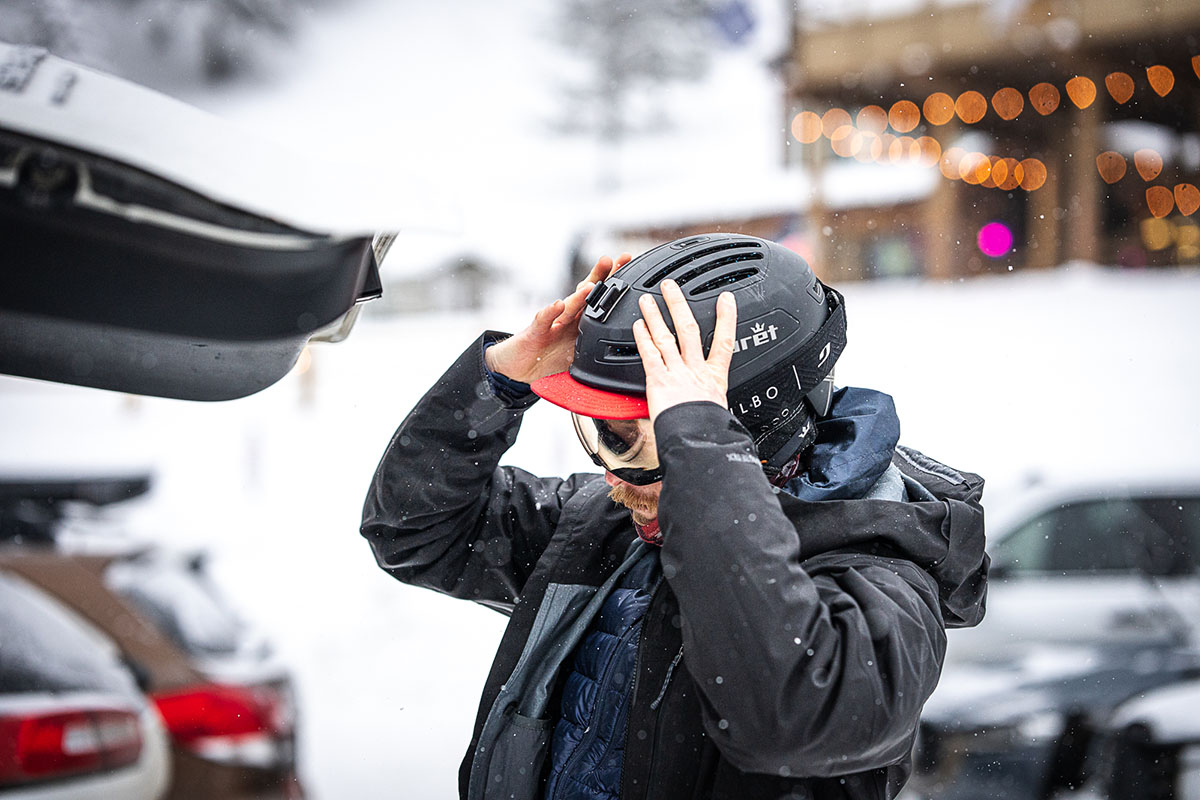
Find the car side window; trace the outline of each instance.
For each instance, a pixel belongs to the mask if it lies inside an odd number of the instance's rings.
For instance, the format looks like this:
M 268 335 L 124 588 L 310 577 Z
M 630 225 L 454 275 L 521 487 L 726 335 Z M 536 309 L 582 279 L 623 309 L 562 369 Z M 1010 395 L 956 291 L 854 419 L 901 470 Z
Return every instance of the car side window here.
M 1081 574 L 1104 572 L 1134 572 L 1144 560 L 1138 552 L 1154 524 L 1133 501 L 1126 499 L 1105 499 L 1066 504 L 1034 518 L 997 545 L 993 555 L 1009 574 L 1038 573 Z
M 1137 501 L 1138 506 L 1155 528 L 1147 546 L 1151 572 L 1157 575 L 1189 575 L 1197 573 L 1197 563 L 1200 552 L 1200 498 L 1196 497 L 1162 498 L 1142 498 Z

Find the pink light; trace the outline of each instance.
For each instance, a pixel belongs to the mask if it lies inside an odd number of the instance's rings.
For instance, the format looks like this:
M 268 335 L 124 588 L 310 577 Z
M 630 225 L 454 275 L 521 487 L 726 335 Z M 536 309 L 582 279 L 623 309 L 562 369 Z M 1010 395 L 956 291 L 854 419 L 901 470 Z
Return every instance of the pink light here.
M 1013 235 L 1009 227 L 1000 222 L 990 222 L 980 229 L 977 236 L 978 247 L 986 255 L 993 258 L 997 258 L 1006 254 L 1013 248 Z

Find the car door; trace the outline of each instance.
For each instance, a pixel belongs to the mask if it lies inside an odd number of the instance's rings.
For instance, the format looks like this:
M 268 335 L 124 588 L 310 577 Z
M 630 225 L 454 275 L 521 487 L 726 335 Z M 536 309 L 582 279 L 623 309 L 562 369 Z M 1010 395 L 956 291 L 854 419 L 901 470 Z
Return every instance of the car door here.
M 987 659 L 1033 643 L 1079 644 L 1125 642 L 1169 642 L 1187 635 L 1200 617 L 1200 582 L 1197 577 L 1196 555 L 1200 540 L 1200 497 L 1130 496 L 1089 497 L 1044 508 L 1016 526 L 991 548 L 995 572 L 990 580 L 987 617 L 979 629 L 956 632 L 950 645 L 952 658 L 970 660 Z

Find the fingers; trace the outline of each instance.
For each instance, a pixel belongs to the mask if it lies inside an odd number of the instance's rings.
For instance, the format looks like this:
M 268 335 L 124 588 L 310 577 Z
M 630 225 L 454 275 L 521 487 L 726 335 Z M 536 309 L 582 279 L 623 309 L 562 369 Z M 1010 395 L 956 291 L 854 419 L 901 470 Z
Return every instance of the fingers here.
M 717 301 L 716 310 L 716 320 L 713 339 L 708 358 L 708 363 L 721 369 L 727 374 L 733 353 L 736 336 L 737 312 L 736 297 L 730 292 L 722 292 Z
M 661 289 L 673 322 L 679 349 L 684 361 L 694 363 L 704 361 L 704 357 L 699 327 L 689 306 L 682 292 L 674 281 L 666 280 L 661 283 Z
M 668 327 L 652 295 L 646 294 L 639 297 L 639 308 L 642 314 L 642 319 L 649 335 L 658 350 L 663 361 L 668 365 L 680 362 L 681 358 L 680 352 L 674 336 Z
M 639 319 L 634 322 L 632 330 L 639 355 L 648 378 L 658 374 L 666 369 L 661 352 L 648 330 L 644 320 Z
M 532 326 L 536 329 L 543 331 L 548 329 L 551 325 L 561 314 L 565 305 L 563 300 L 556 300 L 538 311 L 535 315 Z
M 580 286 L 589 282 L 593 284 L 598 283 L 606 279 L 612 271 L 614 267 L 614 263 L 613 259 L 607 256 L 600 257 L 587 277 L 578 285 Z
M 613 273 L 627 264 L 633 259 L 632 255 L 626 252 L 619 255 L 615 261 L 608 256 L 604 256 L 599 259 L 586 278 L 578 283 L 576 289 L 577 291 L 586 285 L 592 286 L 605 280 Z
M 595 285 L 589 281 L 585 281 L 577 287 L 576 291 L 563 300 L 563 309 L 556 323 L 564 324 L 574 321 L 583 311 L 589 294 Z

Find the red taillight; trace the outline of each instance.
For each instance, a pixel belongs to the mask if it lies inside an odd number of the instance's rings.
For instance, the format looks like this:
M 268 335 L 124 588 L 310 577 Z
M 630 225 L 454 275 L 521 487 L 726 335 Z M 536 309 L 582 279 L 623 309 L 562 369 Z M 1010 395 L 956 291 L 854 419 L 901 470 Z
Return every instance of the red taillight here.
M 177 744 L 205 757 L 220 760 L 273 760 L 278 757 L 270 743 L 291 734 L 291 716 L 289 704 L 279 691 L 269 686 L 240 687 L 213 684 L 167 693 L 155 694 L 153 698 L 168 730 Z
M 130 711 L 117 709 L 87 709 L 81 710 L 0 715 L 0 785 L 27 783 L 119 768 L 136 762 L 142 752 L 142 737 L 137 715 Z

